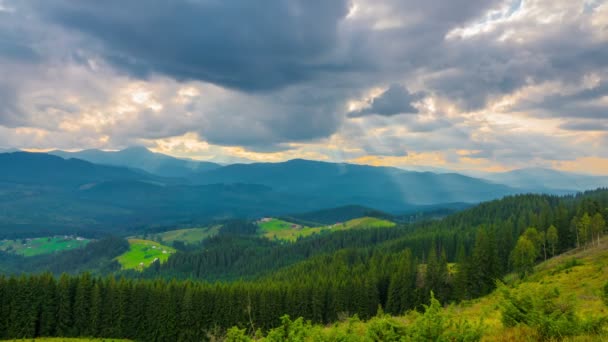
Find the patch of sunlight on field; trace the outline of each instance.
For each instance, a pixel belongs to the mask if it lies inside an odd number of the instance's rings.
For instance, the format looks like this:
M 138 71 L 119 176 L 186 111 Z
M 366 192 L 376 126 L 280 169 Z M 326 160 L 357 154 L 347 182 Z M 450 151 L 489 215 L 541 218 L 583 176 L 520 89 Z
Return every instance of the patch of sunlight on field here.
M 308 227 L 274 218 L 268 219 L 264 219 L 258 222 L 258 226 L 260 227 L 261 235 L 269 239 L 273 239 L 289 241 L 294 241 L 301 237 L 305 237 L 318 233 L 343 230 L 371 228 L 387 228 L 394 227 L 395 223 L 389 221 L 371 217 L 363 217 L 344 222 L 338 222 L 332 225 L 316 227 Z
M 134 239 L 129 239 L 130 250 L 115 258 L 121 265 L 123 269 L 143 269 L 151 265 L 154 261 L 159 260 L 161 263 L 166 261 L 171 254 L 175 253 L 175 249 L 150 240 Z

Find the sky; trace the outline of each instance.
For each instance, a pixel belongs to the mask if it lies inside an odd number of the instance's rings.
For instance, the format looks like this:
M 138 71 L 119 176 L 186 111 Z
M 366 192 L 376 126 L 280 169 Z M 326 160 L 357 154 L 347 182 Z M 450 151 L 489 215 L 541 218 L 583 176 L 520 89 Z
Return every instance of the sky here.
M 499 171 L 525 167 L 546 167 L 586 173 L 608 174 L 608 0 L 271 0 L 261 1 L 239 0 L 0 0 L 0 147 L 42 151 L 52 149 L 75 150 L 94 148 L 115 150 L 137 145 L 178 157 L 224 162 L 251 161 L 275 162 L 297 158 L 415 168 L 486 171 Z

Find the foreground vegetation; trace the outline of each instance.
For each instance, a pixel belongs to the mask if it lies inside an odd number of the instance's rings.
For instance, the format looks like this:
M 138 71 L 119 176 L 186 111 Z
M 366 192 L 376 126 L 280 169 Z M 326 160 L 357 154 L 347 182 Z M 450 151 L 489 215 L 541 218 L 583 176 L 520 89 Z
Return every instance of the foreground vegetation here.
M 608 337 L 608 238 L 604 238 L 598 246 L 577 250 L 555 257 L 535 267 L 534 273 L 522 278 L 515 274 L 508 275 L 509 284 L 499 283 L 499 287 L 489 295 L 473 300 L 442 306 L 433 296 L 429 305 L 424 307 L 422 311 L 411 310 L 402 316 L 390 316 L 379 310 L 377 315 L 366 321 L 360 319 L 356 316 L 347 318 L 330 325 L 316 325 L 301 318 L 291 320 L 289 316 L 282 317 L 280 326 L 265 333 L 246 327 L 232 327 L 227 334 L 227 341 L 408 341 L 531 341 L 568 339 L 586 341 L 605 341 Z

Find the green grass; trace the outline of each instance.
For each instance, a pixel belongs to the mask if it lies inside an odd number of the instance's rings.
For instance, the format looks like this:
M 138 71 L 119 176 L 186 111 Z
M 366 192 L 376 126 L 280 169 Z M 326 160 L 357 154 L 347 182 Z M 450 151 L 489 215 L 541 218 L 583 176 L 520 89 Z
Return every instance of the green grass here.
M 21 255 L 27 257 L 64 251 L 83 247 L 91 241 L 88 239 L 73 237 L 56 236 L 54 237 L 46 237 L 30 239 L 8 240 L 0 240 L 0 251 Z
M 273 218 L 266 222 L 258 222 L 261 235 L 269 239 L 273 239 L 289 241 L 294 241 L 298 239 L 296 238 L 309 236 L 316 233 L 327 232 L 341 230 L 372 228 L 387 228 L 394 227 L 395 223 L 389 221 L 371 217 L 365 217 L 331 225 L 316 227 L 308 227 Z
M 158 238 L 165 244 L 171 245 L 175 241 L 181 241 L 187 244 L 195 244 L 200 242 L 210 237 L 217 235 L 221 226 L 217 225 L 215 226 L 200 228 L 193 228 L 173 230 L 158 234 Z
M 157 259 L 162 263 L 166 261 L 172 253 L 175 253 L 175 249 L 150 240 L 134 239 L 129 239 L 130 249 L 126 252 L 115 259 L 121 264 L 123 269 L 138 269 L 140 270 L 149 266 Z
M 576 250 L 552 258 L 536 266 L 533 274 L 522 280 L 513 274 L 504 278 L 509 280 L 509 287 L 513 287 L 533 285 L 547 286 L 547 288 L 556 288 L 565 295 L 574 296 L 576 300 L 577 314 L 584 316 L 590 315 L 599 316 L 608 316 L 608 308 L 601 300 L 601 289 L 608 281 L 608 237 L 605 237 L 600 245 L 584 250 Z M 501 296 L 497 291 L 487 296 L 475 300 L 463 302 L 453 308 L 459 316 L 474 321 L 482 317 L 488 328 L 487 340 L 510 341 L 517 341 L 530 334 L 526 327 L 505 328 L 502 324 L 501 317 L 497 303 L 501 301 Z M 599 340 L 595 337 L 587 337 L 575 338 L 572 340 L 591 341 L 602 340 L 603 335 Z
M 393 222 L 386 220 L 370 217 L 362 217 L 364 218 L 359 218 L 351 220 L 346 222 L 340 228 L 340 225 L 336 225 L 337 228 L 346 230 L 350 229 L 373 228 L 390 228 L 395 226 L 396 224 Z

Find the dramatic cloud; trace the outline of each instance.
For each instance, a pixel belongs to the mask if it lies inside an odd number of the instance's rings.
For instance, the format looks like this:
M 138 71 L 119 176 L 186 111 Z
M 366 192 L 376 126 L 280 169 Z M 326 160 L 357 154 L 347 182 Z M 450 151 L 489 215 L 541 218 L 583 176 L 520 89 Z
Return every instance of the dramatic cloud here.
M 28 1 L 42 18 L 68 29 L 75 30 L 93 38 L 101 44 L 96 51 L 111 63 L 135 76 L 144 77 L 156 72 L 181 80 L 198 80 L 247 91 L 270 90 L 314 77 L 318 73 L 337 68 L 329 62 L 328 58 L 337 44 L 338 23 L 347 14 L 348 6 L 345 0 L 328 1 L 318 0 L 267 1 L 262 4 L 249 1 L 176 1 L 154 0 L 126 1 L 66 0 L 52 1 Z
M 348 117 L 359 117 L 374 114 L 388 116 L 409 113 L 418 113 L 418 109 L 413 106 L 412 103 L 420 99 L 423 95 L 419 93 L 417 94 L 412 94 L 404 87 L 397 84 L 393 84 L 388 89 L 378 96 L 372 99 L 367 107 L 356 111 L 350 112 Z
M 608 2 L 588 0 L 456 0 L 450 1 L 388 0 L 273 0 L 260 3 L 242 0 L 106 1 L 80 0 L 0 0 L 0 148 L 63 149 L 96 148 L 114 149 L 143 144 L 166 153 L 202 159 L 275 161 L 298 157 L 339 161 L 352 161 L 408 167 L 429 164 L 440 168 L 497 170 L 538 165 L 575 169 L 608 164 Z

